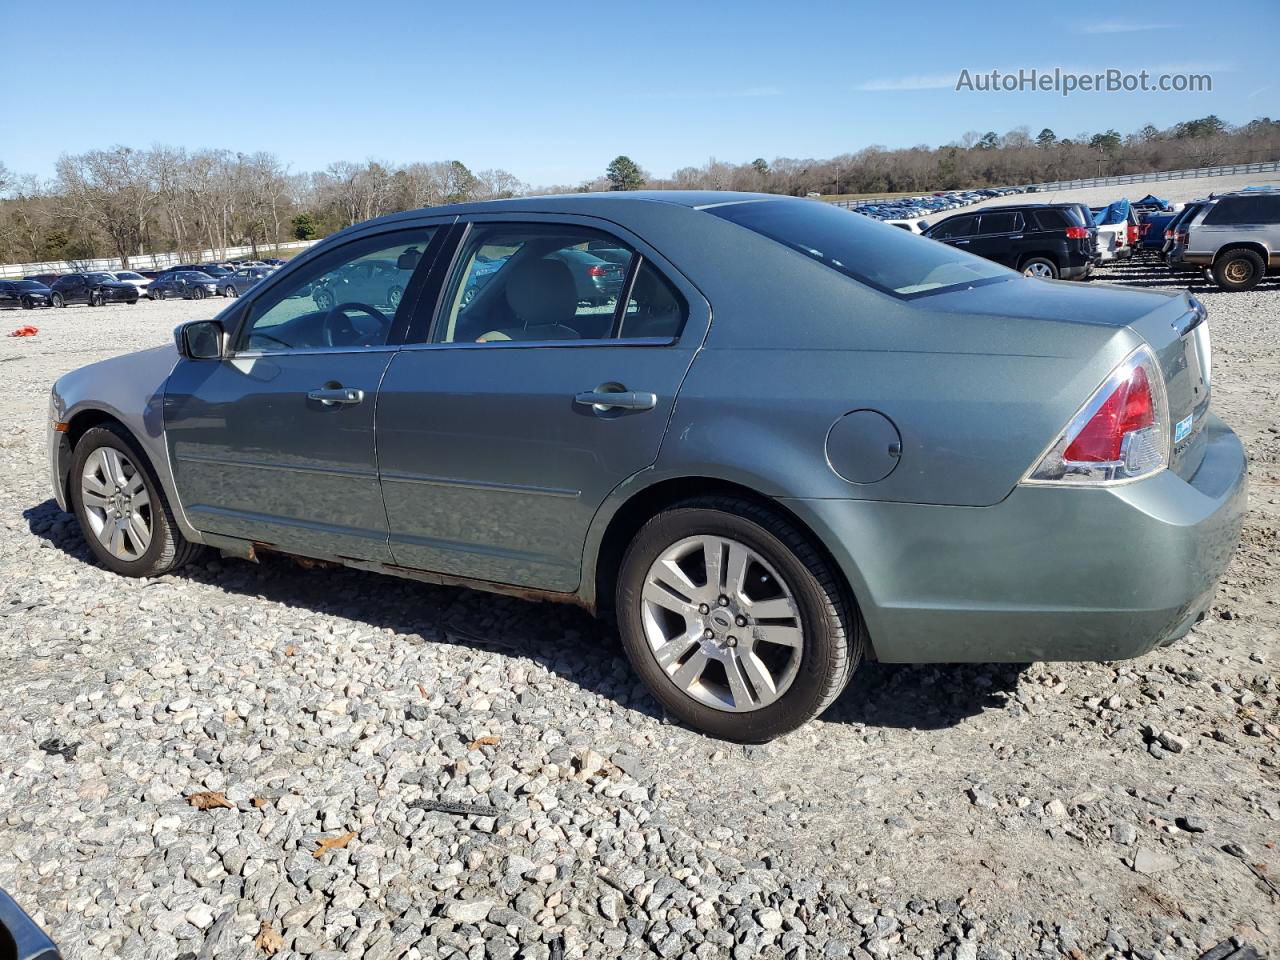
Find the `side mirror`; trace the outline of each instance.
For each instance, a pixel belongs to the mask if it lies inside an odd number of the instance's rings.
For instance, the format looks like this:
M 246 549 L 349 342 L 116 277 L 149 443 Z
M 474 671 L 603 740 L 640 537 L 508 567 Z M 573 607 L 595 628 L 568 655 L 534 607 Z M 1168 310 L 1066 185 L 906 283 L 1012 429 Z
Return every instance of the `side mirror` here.
M 225 343 L 225 333 L 221 324 L 213 319 L 187 323 L 175 329 L 175 339 L 179 354 L 187 359 L 198 360 L 210 360 L 219 359 L 223 356 Z

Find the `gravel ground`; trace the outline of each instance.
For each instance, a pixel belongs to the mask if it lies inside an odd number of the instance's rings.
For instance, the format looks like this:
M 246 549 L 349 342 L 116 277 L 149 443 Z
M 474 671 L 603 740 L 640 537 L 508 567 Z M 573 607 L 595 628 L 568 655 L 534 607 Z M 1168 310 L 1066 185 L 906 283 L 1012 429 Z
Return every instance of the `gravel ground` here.
M 573 610 L 272 559 L 259 564 L 219 559 L 155 582 L 120 579 L 93 565 L 75 523 L 50 500 L 43 452 L 47 388 L 63 370 L 165 340 L 176 322 L 210 315 L 217 304 L 176 302 L 0 315 L 5 328 L 35 321 L 40 336 L 0 343 L 0 679 L 0 882 L 46 925 L 71 960 L 259 957 L 380 960 L 614 957 L 779 958 L 1141 958 L 1248 957 L 1280 951 L 1280 713 L 1277 572 L 1280 483 L 1280 283 L 1243 295 L 1204 290 L 1215 338 L 1216 410 L 1238 429 L 1251 454 L 1252 504 L 1242 543 L 1209 617 L 1182 642 L 1135 661 L 1110 664 L 863 666 L 847 693 L 820 721 L 769 747 L 732 747 L 670 724 L 631 676 L 612 630 Z M 1167 286 L 1167 275 L 1140 263 L 1102 271 L 1129 285 Z

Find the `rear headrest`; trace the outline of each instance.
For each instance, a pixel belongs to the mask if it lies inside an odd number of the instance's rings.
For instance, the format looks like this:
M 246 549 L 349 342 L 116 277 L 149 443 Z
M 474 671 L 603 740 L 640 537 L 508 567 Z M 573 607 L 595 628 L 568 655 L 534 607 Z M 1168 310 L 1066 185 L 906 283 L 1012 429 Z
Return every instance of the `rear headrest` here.
M 505 292 L 507 302 L 516 318 L 526 327 L 566 323 L 575 314 L 577 306 L 576 287 L 568 266 L 560 260 L 538 259 L 518 263 L 507 281 Z

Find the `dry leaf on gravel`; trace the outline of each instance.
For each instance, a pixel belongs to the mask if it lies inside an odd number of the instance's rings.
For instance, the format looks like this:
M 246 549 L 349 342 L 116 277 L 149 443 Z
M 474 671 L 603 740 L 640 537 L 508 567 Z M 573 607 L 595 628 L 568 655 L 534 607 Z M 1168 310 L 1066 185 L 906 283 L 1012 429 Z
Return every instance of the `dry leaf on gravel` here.
M 266 807 L 270 804 L 270 800 L 267 798 L 259 796 L 252 797 L 252 805 L 257 809 L 262 809 Z
M 344 834 L 335 836 L 321 838 L 313 855 L 318 859 L 331 850 L 345 848 L 350 841 L 356 837 L 355 831 L 350 831 Z
M 262 953 L 270 955 L 279 952 L 284 946 L 284 938 L 270 926 L 269 922 L 264 920 L 261 924 L 260 929 L 254 940 L 254 944 Z
M 297 653 L 297 648 L 295 644 L 290 644 L 285 647 L 284 652 L 284 656 L 288 657 L 292 657 Z
M 498 736 L 482 736 L 471 742 L 468 746 L 467 750 L 474 750 L 484 746 L 496 746 L 500 741 Z
M 192 794 L 186 798 L 188 803 L 198 810 L 207 810 L 217 808 L 235 809 L 235 805 L 227 799 L 224 793 L 220 791 L 205 791 Z

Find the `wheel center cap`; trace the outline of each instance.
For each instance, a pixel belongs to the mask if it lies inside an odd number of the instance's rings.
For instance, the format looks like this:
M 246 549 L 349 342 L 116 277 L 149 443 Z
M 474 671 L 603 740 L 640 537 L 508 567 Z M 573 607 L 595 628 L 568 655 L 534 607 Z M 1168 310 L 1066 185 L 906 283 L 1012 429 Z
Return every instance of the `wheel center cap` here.
M 726 610 L 721 607 L 712 611 L 709 616 L 709 623 L 712 629 L 720 633 L 726 632 L 734 625 L 734 620 L 731 614 Z

